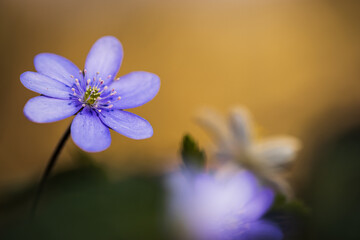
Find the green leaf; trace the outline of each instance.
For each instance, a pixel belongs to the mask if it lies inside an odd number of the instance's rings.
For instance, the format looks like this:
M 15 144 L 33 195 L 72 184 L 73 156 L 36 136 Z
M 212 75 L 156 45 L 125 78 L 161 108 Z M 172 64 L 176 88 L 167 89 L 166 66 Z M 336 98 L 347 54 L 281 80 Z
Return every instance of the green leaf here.
M 206 161 L 206 157 L 204 149 L 200 149 L 197 143 L 189 134 L 186 134 L 183 138 L 181 148 L 181 154 L 184 165 L 188 168 L 195 169 L 202 169 L 205 167 Z
M 290 213 L 296 215 L 300 217 L 306 217 L 310 215 L 311 211 L 301 200 L 297 199 L 293 199 L 289 201 L 286 200 L 286 197 L 280 194 L 277 194 L 274 201 L 271 211 L 275 211 L 282 212 Z

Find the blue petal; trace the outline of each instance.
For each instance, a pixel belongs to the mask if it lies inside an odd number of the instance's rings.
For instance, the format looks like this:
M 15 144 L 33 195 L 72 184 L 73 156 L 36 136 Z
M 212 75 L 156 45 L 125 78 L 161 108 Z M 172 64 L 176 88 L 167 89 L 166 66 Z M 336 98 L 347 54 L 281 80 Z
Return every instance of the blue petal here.
M 33 122 L 42 123 L 52 122 L 64 119 L 73 115 L 81 108 L 81 104 L 77 104 L 72 100 L 67 100 L 51 98 L 43 96 L 39 96 L 29 100 L 26 104 L 24 108 L 24 113 L 27 118 Z
M 92 152 L 97 152 L 102 151 L 106 149 L 110 146 L 111 142 L 111 138 L 109 129 L 103 124 L 97 115 L 94 111 L 88 108 L 84 108 L 74 119 L 71 126 L 71 135 L 73 140 L 79 147 L 85 151 Z
M 153 131 L 152 127 L 149 122 L 142 118 L 132 113 L 120 110 L 113 110 L 109 111 L 104 111 L 99 114 L 100 118 L 101 118 L 102 122 L 110 128 L 119 133 L 133 139 L 143 139 L 151 137 L 153 135 Z
M 253 222 L 244 224 L 245 225 L 236 231 L 239 233 L 237 233 L 235 238 L 231 238 L 231 239 L 252 240 L 279 240 L 283 239 L 283 235 L 280 229 L 275 225 L 269 222 L 263 221 L 255 221 L 257 222 Z
M 40 73 L 44 75 L 48 76 L 61 82 L 71 87 L 74 83 L 74 78 L 77 78 L 82 82 L 83 77 L 78 67 L 69 60 L 61 56 L 55 54 L 49 53 L 42 53 L 35 56 L 34 61 L 35 69 Z M 73 78 L 70 76 L 75 76 Z
M 71 88 L 62 83 L 56 80 L 36 72 L 24 72 L 20 77 L 21 83 L 28 89 L 41 94 L 51 97 L 65 99 L 69 99 L 70 93 L 71 95 Z
M 124 109 L 137 107 L 142 105 L 148 102 L 154 98 L 157 94 L 159 90 L 160 86 L 160 80 L 158 76 L 152 73 L 140 71 L 136 71 L 138 72 L 133 72 L 121 77 L 120 80 L 114 82 L 110 85 L 109 89 L 115 89 L 117 93 L 121 98 L 121 100 L 114 103 L 114 107 L 118 109 Z
M 100 77 L 106 84 L 112 80 L 113 80 L 117 73 L 120 67 L 123 57 L 123 49 L 121 44 L 117 38 L 110 36 L 105 36 L 96 41 L 89 52 L 85 63 L 86 75 L 86 79 L 93 79 L 93 77 L 99 78 Z M 112 77 L 108 78 L 109 74 Z M 97 72 L 99 73 L 97 76 Z
M 224 183 L 223 186 L 224 186 L 235 194 L 236 194 L 236 200 L 238 207 L 242 209 L 246 207 L 246 206 L 254 197 L 258 191 L 259 190 L 258 181 L 254 175 L 251 172 L 247 171 L 240 171 L 229 180 L 226 185 Z
M 255 194 L 253 198 L 249 203 L 245 205 L 242 215 L 243 218 L 249 221 L 253 221 L 258 219 L 262 217 L 272 205 L 274 198 L 274 192 L 269 188 L 265 188 L 260 190 Z

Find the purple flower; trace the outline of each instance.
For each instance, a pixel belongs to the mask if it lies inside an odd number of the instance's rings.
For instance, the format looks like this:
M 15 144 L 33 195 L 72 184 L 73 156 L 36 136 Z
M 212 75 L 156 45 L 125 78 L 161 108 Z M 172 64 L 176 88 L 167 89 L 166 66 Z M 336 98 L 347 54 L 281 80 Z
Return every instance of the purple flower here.
M 170 216 L 178 222 L 183 228 L 190 239 L 205 240 L 241 240 L 260 239 L 277 240 L 282 239 L 283 235 L 277 226 L 267 221 L 260 219 L 273 203 L 274 195 L 273 190 L 260 186 L 255 178 L 249 171 L 242 171 L 232 175 L 224 175 L 218 171 L 216 174 L 206 173 L 200 173 L 189 175 L 183 172 L 178 172 L 172 175 L 167 181 L 170 195 L 169 204 L 169 208 Z
M 111 140 L 109 128 L 132 139 L 142 139 L 151 137 L 153 133 L 152 125 L 144 119 L 132 113 L 122 110 L 140 106 L 146 103 L 156 96 L 160 87 L 160 80 L 157 75 L 142 71 L 132 72 L 120 78 L 115 78 L 123 58 L 123 49 L 121 44 L 115 37 L 106 36 L 99 39 L 92 47 L 87 57 L 83 72 L 69 60 L 59 55 L 48 53 L 42 53 L 37 55 L 34 60 L 36 72 L 24 72 L 20 77 L 22 84 L 27 88 L 42 95 L 29 100 L 24 107 L 24 114 L 29 120 L 39 123 L 46 123 L 61 120 L 76 114 L 71 126 L 71 136 L 75 143 L 85 151 L 93 152 L 102 151 L 109 147 Z

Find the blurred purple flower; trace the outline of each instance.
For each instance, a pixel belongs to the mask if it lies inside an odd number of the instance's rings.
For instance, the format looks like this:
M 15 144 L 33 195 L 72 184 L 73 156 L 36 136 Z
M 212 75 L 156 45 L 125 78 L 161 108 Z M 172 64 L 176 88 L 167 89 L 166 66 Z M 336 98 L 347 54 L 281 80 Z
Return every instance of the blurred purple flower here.
M 249 171 L 241 171 L 234 175 L 221 176 L 222 174 L 199 173 L 191 175 L 187 175 L 183 172 L 178 172 L 171 175 L 167 182 L 170 194 L 169 203 L 169 211 L 171 218 L 183 228 L 190 239 L 205 240 L 239 240 L 262 239 L 276 240 L 282 239 L 283 235 L 277 226 L 267 221 L 260 219 L 272 204 L 274 199 L 274 194 L 272 190 L 259 185 L 255 177 Z
M 116 37 L 106 36 L 99 39 L 92 47 L 86 59 L 84 71 L 82 71 L 70 61 L 63 57 L 55 54 L 47 53 L 38 54 L 33 61 L 37 72 L 25 72 L 20 77 L 22 84 L 27 88 L 42 95 L 29 100 L 24 107 L 24 114 L 29 120 L 39 123 L 45 123 L 61 120 L 76 114 L 71 126 L 71 134 L 74 141 L 79 147 L 86 151 L 95 152 L 104 150 L 110 146 L 111 140 L 109 128 L 132 139 L 144 139 L 152 136 L 153 130 L 149 122 L 134 114 L 122 110 L 141 106 L 154 98 L 160 89 L 160 80 L 157 75 L 142 71 L 132 72 L 120 78 L 115 78 L 123 58 L 123 47 Z

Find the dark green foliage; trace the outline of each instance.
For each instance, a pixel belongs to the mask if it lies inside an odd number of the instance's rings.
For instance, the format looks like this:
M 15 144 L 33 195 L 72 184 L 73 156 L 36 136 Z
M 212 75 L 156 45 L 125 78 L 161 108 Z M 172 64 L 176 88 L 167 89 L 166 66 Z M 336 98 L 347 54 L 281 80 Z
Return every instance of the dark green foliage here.
M 186 167 L 192 169 L 203 169 L 205 166 L 206 162 L 206 158 L 204 150 L 200 149 L 198 145 L 192 137 L 188 134 L 186 134 L 183 138 L 181 148 L 181 154 L 183 162 L 185 166 Z
M 319 239 L 329 239 L 356 240 L 360 239 L 360 223 L 359 219 L 360 213 L 360 189 L 359 185 L 360 179 L 360 126 L 356 127 L 333 137 L 333 139 L 329 139 L 321 145 L 313 155 L 313 165 L 309 182 L 309 188 L 306 193 L 306 199 L 312 210 L 312 213 L 309 230 L 310 239 L 318 240 Z
M 302 240 L 307 239 L 304 234 L 305 223 L 310 219 L 311 215 L 311 211 L 302 201 L 295 199 L 290 200 L 286 200 L 285 196 L 278 194 L 275 198 L 273 205 L 269 212 L 265 216 L 265 218 L 278 225 L 282 229 L 284 236 L 284 240 Z
M 47 182 L 39 203 L 35 218 L 30 218 L 29 212 L 37 182 L 33 183 L 29 188 L 10 195 L 0 203 L 0 239 L 4 240 L 31 239 L 58 240 L 69 239 L 80 240 L 117 239 L 115 240 L 142 239 L 157 240 L 166 239 L 164 231 L 164 193 L 162 176 L 155 175 L 145 176 L 136 176 L 115 180 L 110 179 L 102 167 L 92 161 L 84 154 L 76 156 L 77 167 L 56 173 Z
M 282 212 L 290 213 L 296 215 L 300 217 L 308 217 L 311 213 L 310 209 L 301 201 L 297 199 L 295 199 L 287 201 L 285 196 L 278 194 L 275 198 L 271 211 L 275 211 Z

